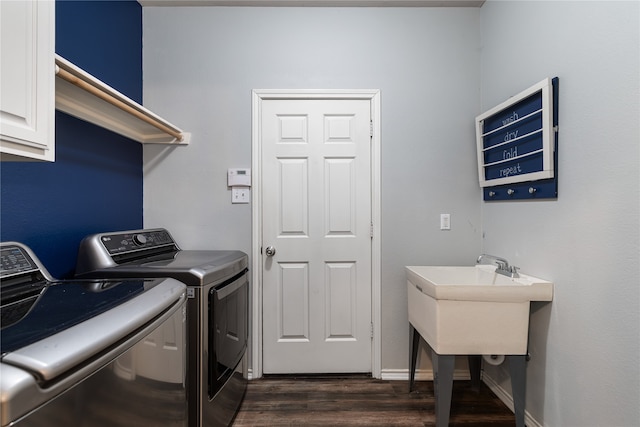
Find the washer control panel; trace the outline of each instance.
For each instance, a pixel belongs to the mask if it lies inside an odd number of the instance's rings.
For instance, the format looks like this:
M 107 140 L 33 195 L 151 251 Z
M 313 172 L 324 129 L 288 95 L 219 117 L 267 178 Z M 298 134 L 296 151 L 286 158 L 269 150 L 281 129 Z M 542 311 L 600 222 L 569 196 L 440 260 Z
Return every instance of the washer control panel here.
M 16 245 L 11 245 L 7 246 L 3 246 L 0 251 L 0 261 L 1 265 L 0 270 L 0 276 L 4 277 L 15 274 L 38 270 L 38 268 L 36 264 L 22 248 Z
M 168 231 L 164 229 L 157 229 L 153 230 L 141 230 L 119 233 L 109 234 L 105 234 L 100 237 L 102 243 L 110 255 L 114 255 L 147 249 L 159 248 L 169 246 L 175 246 L 175 243 Z

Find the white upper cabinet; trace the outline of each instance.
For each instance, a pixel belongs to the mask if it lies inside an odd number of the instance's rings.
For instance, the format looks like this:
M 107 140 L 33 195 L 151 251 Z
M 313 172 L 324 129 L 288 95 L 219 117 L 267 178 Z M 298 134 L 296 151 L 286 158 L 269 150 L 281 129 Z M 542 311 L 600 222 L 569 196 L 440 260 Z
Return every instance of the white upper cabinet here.
M 54 161 L 55 157 L 54 115 L 55 107 L 55 67 L 54 63 L 55 35 L 55 2 L 51 1 L 1 0 L 0 5 L 0 38 L 1 42 L 0 51 L 0 159 L 5 160 L 35 160 Z

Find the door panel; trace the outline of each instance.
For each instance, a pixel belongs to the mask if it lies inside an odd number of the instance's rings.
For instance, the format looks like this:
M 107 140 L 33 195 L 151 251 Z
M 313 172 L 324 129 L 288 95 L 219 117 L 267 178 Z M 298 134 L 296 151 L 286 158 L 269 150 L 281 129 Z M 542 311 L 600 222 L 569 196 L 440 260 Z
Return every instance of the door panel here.
M 279 211 L 277 212 L 280 216 L 280 221 L 279 236 L 287 235 L 308 236 L 308 208 L 309 204 L 308 193 L 308 184 L 307 180 L 308 174 L 308 163 L 307 159 L 284 159 L 278 159 L 280 176 L 279 177 L 280 187 L 279 189 L 281 204 Z
M 280 270 L 277 286 L 278 300 L 275 309 L 275 313 L 279 314 L 277 326 L 278 330 L 277 341 L 282 342 L 289 341 L 293 342 L 308 341 L 309 337 L 308 289 L 309 281 L 307 263 L 279 263 L 278 266 Z
M 263 373 L 306 373 L 371 372 L 371 158 L 370 133 L 371 109 L 369 100 L 265 100 L 262 110 L 262 207 L 263 247 L 272 246 L 277 250 L 273 256 L 264 255 L 263 289 Z
M 357 320 L 356 318 L 357 310 L 355 306 L 355 296 L 357 292 L 356 272 L 355 263 L 351 262 L 345 262 L 341 263 L 326 263 L 326 294 L 327 296 L 325 317 L 327 320 L 326 328 L 327 332 L 326 340 L 355 340 L 357 336 Z

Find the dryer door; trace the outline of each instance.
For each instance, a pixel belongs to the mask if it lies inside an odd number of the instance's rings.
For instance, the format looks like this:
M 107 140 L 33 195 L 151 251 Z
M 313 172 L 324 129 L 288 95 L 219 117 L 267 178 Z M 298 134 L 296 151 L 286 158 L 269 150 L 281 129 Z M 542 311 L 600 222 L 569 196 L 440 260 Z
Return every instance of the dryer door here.
M 208 305 L 209 327 L 213 329 L 208 334 L 209 361 L 208 366 L 208 391 L 209 399 L 212 399 L 233 373 L 236 367 L 241 360 L 246 350 L 248 337 L 248 278 L 247 269 L 245 271 L 224 282 L 220 286 L 210 289 L 208 296 Z

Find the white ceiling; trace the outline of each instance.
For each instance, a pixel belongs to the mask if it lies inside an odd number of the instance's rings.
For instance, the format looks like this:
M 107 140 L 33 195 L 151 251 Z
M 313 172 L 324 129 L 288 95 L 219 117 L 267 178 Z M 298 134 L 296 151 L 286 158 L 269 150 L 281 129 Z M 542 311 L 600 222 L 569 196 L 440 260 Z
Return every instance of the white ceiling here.
M 233 6 L 264 7 L 481 7 L 485 0 L 137 0 L 143 6 L 164 6 L 168 7 L 183 6 Z

